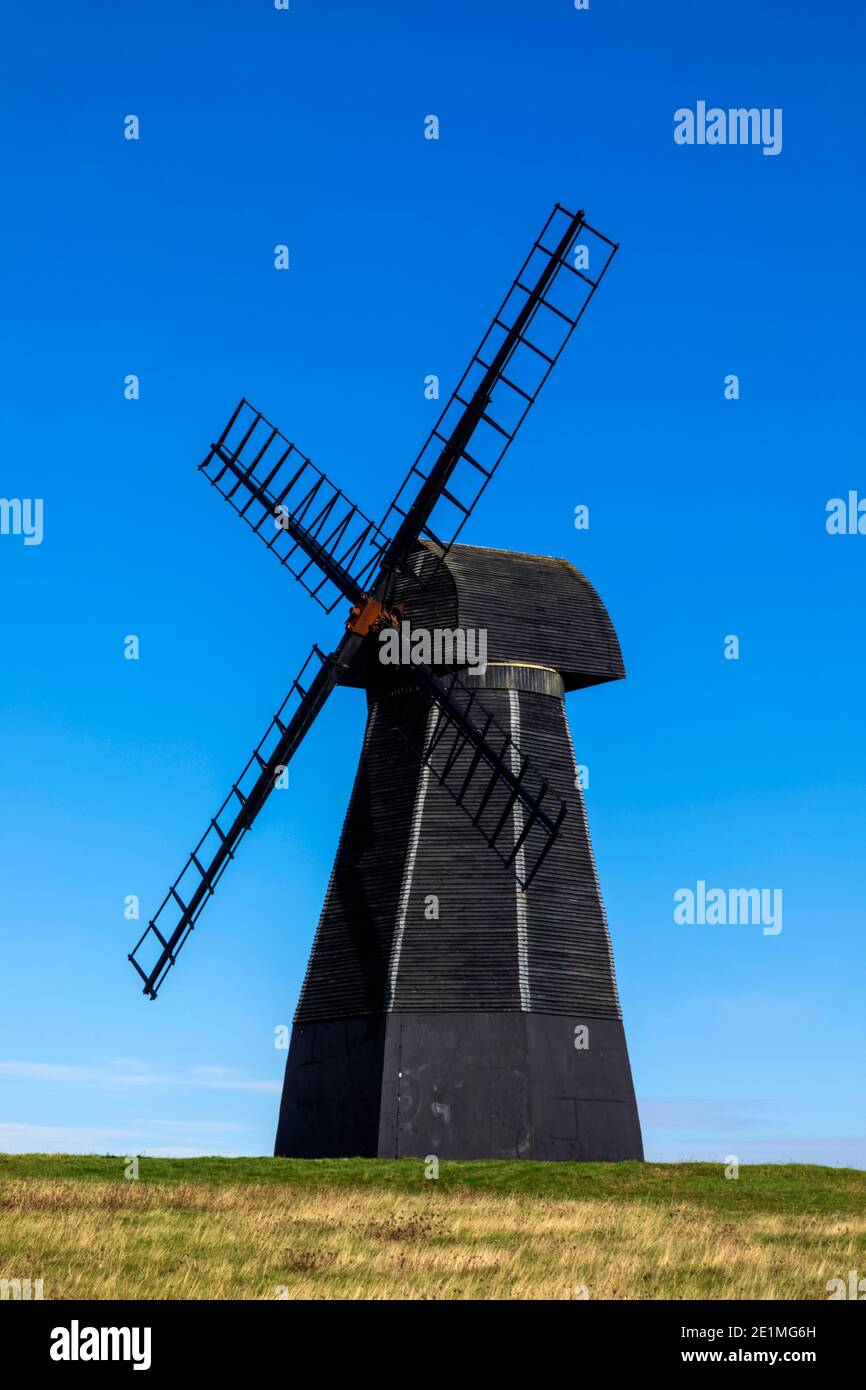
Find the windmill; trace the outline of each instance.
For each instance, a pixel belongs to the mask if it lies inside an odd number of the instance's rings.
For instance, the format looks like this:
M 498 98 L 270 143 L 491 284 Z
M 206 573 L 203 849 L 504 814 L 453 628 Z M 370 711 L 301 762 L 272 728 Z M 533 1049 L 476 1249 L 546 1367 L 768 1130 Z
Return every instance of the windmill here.
M 618 641 L 606 610 L 586 578 L 566 562 L 460 544 L 464 527 L 609 267 L 617 244 L 557 203 L 380 524 L 371 520 L 244 398 L 199 468 L 243 520 L 328 614 L 348 603 L 344 635 L 330 655 L 314 646 L 276 714 L 129 957 L 153 1000 L 225 870 L 335 687 L 364 689 L 368 716 L 360 763 L 295 1018 L 285 1075 L 275 1153 L 310 1157 L 347 1155 L 593 1159 L 642 1158 L 641 1139 L 607 928 L 564 706 L 563 693 L 624 676 Z M 468 667 L 458 637 L 471 629 L 487 637 L 487 664 Z M 413 633 L 450 634 L 452 648 L 418 661 Z M 399 631 L 397 665 L 383 662 L 384 640 Z

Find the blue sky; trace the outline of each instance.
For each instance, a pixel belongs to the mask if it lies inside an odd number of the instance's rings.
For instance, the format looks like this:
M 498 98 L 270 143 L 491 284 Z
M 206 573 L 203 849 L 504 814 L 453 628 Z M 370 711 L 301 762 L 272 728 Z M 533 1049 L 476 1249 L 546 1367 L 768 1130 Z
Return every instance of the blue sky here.
M 0 1150 L 269 1153 L 284 1062 L 273 1029 L 291 1020 L 355 768 L 363 726 L 362 697 L 339 691 L 241 851 L 156 1005 L 144 1001 L 125 957 L 138 932 L 122 913 L 128 893 L 152 913 L 278 705 L 312 641 L 334 645 L 340 624 L 322 615 L 195 472 L 210 440 L 244 393 L 367 511 L 379 516 L 434 419 L 422 382 L 432 371 L 451 389 L 554 200 L 579 207 L 622 246 L 607 279 L 464 536 L 471 542 L 568 557 L 597 585 L 620 634 L 629 679 L 568 697 L 577 758 L 591 769 L 587 805 L 611 929 L 648 1157 L 866 1163 L 864 1112 L 864 537 L 826 534 L 827 499 L 866 489 L 861 432 L 862 204 L 861 17 L 850 4 L 668 2 L 439 3 L 198 3 L 71 7 L 53 1 L 7 17 L 0 102 L 4 220 L 0 496 L 45 499 L 42 545 L 0 535 L 3 617 L 0 767 L 0 911 L 2 915 Z M 674 111 L 697 104 L 783 109 L 783 150 L 675 145 Z M 783 931 L 674 923 L 672 894 L 697 884 L 783 889 Z M 273 269 L 275 244 L 290 246 L 291 270 Z M 573 529 L 575 504 L 590 506 L 590 530 Z M 122 659 L 128 633 L 140 636 L 140 661 Z M 726 635 L 740 636 L 740 660 L 723 659 Z M 123 399 L 127 374 L 140 376 L 140 400 Z M 140 140 L 123 139 L 126 115 L 139 115 Z M 423 139 L 426 115 L 440 117 L 440 140 Z M 740 400 L 724 400 L 727 374 L 740 376 Z

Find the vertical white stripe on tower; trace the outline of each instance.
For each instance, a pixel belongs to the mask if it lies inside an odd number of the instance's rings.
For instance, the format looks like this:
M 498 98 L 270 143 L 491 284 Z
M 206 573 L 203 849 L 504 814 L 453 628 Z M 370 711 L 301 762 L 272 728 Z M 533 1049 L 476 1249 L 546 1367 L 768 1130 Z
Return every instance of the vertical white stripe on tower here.
M 528 958 L 528 922 L 526 893 L 515 879 L 516 902 L 518 979 L 522 1011 L 531 1011 Z M 511 770 L 515 775 L 519 775 L 520 761 L 518 753 L 520 741 L 520 721 L 519 696 L 517 690 L 509 689 L 510 720 L 512 745 L 510 752 Z M 519 801 L 515 801 L 513 811 L 515 844 L 524 830 L 524 817 L 523 808 Z M 524 848 L 521 846 L 516 855 L 515 866 L 520 878 L 525 880 L 526 873 Z
M 574 746 L 563 697 L 561 701 L 561 711 L 575 775 L 574 786 L 581 815 L 585 839 L 593 875 L 593 879 L 602 923 L 605 943 L 609 961 L 610 975 L 617 1012 L 621 1018 L 621 1011 L 618 993 L 608 921 L 601 890 L 600 880 L 589 830 L 588 818 L 583 793 L 580 786 Z
M 385 1011 L 392 1011 L 396 989 L 399 966 L 409 902 L 411 892 L 424 808 L 430 776 L 430 767 L 424 762 L 421 770 L 414 805 L 406 860 L 403 875 L 394 935 L 390 951 L 387 993 L 385 1003 Z M 433 703 L 429 712 L 425 735 L 425 745 L 430 740 L 434 718 L 438 707 Z

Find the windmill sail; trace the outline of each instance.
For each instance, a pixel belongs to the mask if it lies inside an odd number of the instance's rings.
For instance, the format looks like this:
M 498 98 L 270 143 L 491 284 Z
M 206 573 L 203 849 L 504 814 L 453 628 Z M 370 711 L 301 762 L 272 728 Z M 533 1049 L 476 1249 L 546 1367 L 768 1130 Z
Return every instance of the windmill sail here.
M 251 827 L 318 712 L 336 683 L 336 672 L 331 662 L 314 646 L 270 724 L 177 877 L 128 958 L 144 981 L 144 992 L 154 1000 L 163 981 L 246 832 Z
M 398 720 L 398 727 L 417 754 L 525 890 L 555 842 L 567 810 L 565 803 L 550 792 L 548 783 L 524 757 L 512 736 L 496 722 L 478 697 L 455 673 L 444 681 L 427 668 L 414 667 L 415 711 Z M 431 699 L 436 708 L 435 718 L 429 719 L 428 712 Z
M 557 203 L 536 240 L 455 389 L 388 508 L 380 528 L 394 537 L 383 559 L 387 565 L 405 564 L 407 551 L 417 539 L 429 539 L 440 547 L 440 565 L 459 535 L 535 401 L 610 264 L 618 246 L 586 222 L 582 211 L 572 215 Z M 429 572 L 419 583 L 430 583 Z
M 243 398 L 199 469 L 277 558 L 329 614 L 340 600 L 357 602 L 377 568 L 388 538 L 302 452 Z

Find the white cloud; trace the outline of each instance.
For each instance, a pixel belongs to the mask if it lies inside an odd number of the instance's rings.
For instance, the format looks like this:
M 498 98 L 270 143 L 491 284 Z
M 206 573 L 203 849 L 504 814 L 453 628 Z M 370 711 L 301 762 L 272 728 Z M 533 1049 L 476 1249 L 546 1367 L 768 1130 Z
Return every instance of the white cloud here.
M 145 1120 L 131 1122 L 125 1127 L 95 1126 L 57 1126 L 10 1122 L 0 1122 L 0 1149 L 6 1153 L 91 1154 L 137 1154 L 143 1157 L 191 1157 L 215 1155 L 238 1157 L 249 1153 L 249 1145 L 242 1149 L 232 1146 L 231 1140 L 239 1130 L 259 1132 L 251 1127 L 213 1121 L 186 1121 Z
M 713 1142 L 705 1137 L 685 1138 L 679 1135 L 675 1137 L 661 1129 L 644 1131 L 645 1158 L 652 1162 L 710 1161 L 721 1164 L 732 1153 L 745 1163 L 796 1163 L 841 1166 L 866 1169 L 866 1136 L 749 1136 L 730 1136 L 727 1143 Z
M 776 1107 L 774 1103 L 762 1100 L 737 1100 L 679 1097 L 648 1097 L 639 1099 L 638 1104 L 642 1126 L 728 1135 L 767 1126 Z
M 213 1068 L 193 1068 L 173 1073 L 154 1073 L 132 1069 L 116 1070 L 109 1066 L 98 1067 L 12 1060 L 0 1062 L 0 1076 L 36 1081 L 51 1081 L 107 1087 L 178 1086 L 272 1094 L 279 1094 L 282 1085 L 277 1081 L 260 1081 L 247 1078 L 233 1069 Z M 128 1068 L 140 1064 L 126 1063 Z

